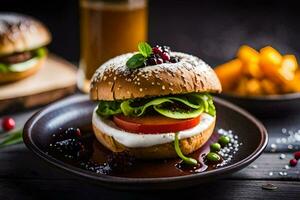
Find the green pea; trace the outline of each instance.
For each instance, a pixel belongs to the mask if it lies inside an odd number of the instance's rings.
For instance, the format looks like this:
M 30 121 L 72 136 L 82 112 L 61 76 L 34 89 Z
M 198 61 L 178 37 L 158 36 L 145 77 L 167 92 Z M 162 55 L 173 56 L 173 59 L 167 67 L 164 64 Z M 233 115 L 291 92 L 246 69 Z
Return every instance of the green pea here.
M 220 137 L 218 141 L 219 144 L 223 147 L 227 145 L 230 141 L 230 138 L 226 136 L 225 137 L 224 135 Z
M 210 145 L 210 149 L 212 152 L 216 152 L 220 151 L 221 147 L 222 146 L 218 143 L 214 143 Z
M 213 152 L 209 152 L 206 156 L 206 157 L 209 162 L 211 162 L 215 163 L 220 161 L 221 159 L 221 158 L 218 154 Z

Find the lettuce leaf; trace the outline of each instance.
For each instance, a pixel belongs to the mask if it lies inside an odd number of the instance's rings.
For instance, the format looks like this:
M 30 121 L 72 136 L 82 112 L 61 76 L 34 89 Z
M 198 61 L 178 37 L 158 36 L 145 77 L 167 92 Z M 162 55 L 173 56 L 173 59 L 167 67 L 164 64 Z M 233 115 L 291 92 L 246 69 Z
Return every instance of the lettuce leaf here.
M 120 107 L 120 102 L 116 101 L 100 101 L 98 105 L 98 107 L 96 111 L 97 114 L 104 117 L 108 117 L 114 115 L 123 113 Z
M 159 97 L 147 99 L 133 99 L 121 101 L 100 101 L 98 107 L 97 112 L 100 116 L 107 117 L 118 114 L 124 114 L 125 116 L 129 116 L 138 117 L 143 115 L 147 112 L 153 110 L 160 114 L 170 118 L 181 119 L 193 118 L 198 116 L 204 112 L 209 114 L 215 117 L 216 111 L 213 102 L 213 98 L 209 94 L 203 93 L 193 93 L 191 94 L 179 95 L 173 96 Z

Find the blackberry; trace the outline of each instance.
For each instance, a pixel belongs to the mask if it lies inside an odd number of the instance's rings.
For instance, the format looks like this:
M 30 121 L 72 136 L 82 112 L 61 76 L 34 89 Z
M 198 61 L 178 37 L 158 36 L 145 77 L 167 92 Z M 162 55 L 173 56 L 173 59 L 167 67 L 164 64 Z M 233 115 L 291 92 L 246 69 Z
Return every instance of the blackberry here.
M 88 156 L 88 152 L 84 145 L 79 139 L 74 138 L 70 138 L 68 139 L 57 141 L 52 144 L 50 144 L 50 150 L 54 153 L 58 155 L 62 156 L 70 160 L 77 160 L 82 159 Z
M 157 62 L 156 58 L 148 58 L 146 62 L 146 64 L 147 66 L 152 65 L 156 65 L 157 63 Z

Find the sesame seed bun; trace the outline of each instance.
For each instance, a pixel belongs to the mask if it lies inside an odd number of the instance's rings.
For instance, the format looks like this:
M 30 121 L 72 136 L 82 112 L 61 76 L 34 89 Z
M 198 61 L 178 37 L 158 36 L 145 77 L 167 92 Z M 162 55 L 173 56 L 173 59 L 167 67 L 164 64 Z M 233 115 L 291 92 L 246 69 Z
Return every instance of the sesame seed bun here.
M 49 44 L 51 40 L 51 36 L 47 28 L 39 21 L 31 17 L 24 15 L 13 13 L 1 13 L 0 16 L 0 56 L 7 55 L 15 53 L 22 52 L 38 48 Z
M 99 142 L 107 148 L 114 152 L 118 152 L 127 151 L 132 155 L 140 159 L 158 159 L 171 158 L 178 157 L 175 150 L 173 142 L 161 144 L 153 146 L 140 148 L 129 148 L 119 143 L 112 137 L 103 133 L 93 122 L 93 129 L 96 137 Z M 197 150 L 205 144 L 211 136 L 213 132 L 215 125 L 215 120 L 211 123 L 209 127 L 198 134 L 194 136 L 188 138 L 182 139 L 179 142 L 181 151 L 185 156 Z
M 174 94 L 179 94 L 195 92 L 221 92 L 221 84 L 215 73 L 210 66 L 197 57 L 179 52 L 170 52 L 171 56 L 176 56 L 180 58 L 180 61 L 176 63 L 166 63 L 150 66 L 143 67 L 138 69 L 129 69 L 126 65 L 127 60 L 135 53 L 123 54 L 108 61 L 99 67 L 92 78 L 90 94 L 92 100 L 104 100 L 108 101 L 159 96 Z

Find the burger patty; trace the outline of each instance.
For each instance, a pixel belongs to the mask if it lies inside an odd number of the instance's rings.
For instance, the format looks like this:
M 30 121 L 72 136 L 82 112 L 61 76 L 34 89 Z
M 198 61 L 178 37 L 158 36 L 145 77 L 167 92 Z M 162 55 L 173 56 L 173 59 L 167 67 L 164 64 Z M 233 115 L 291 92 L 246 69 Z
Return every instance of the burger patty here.
M 26 52 L 19 53 L 15 53 L 13 54 L 0 57 L 0 63 L 11 64 L 20 63 L 28 60 L 32 58 L 33 57 L 33 53 L 30 51 L 24 51 Z

